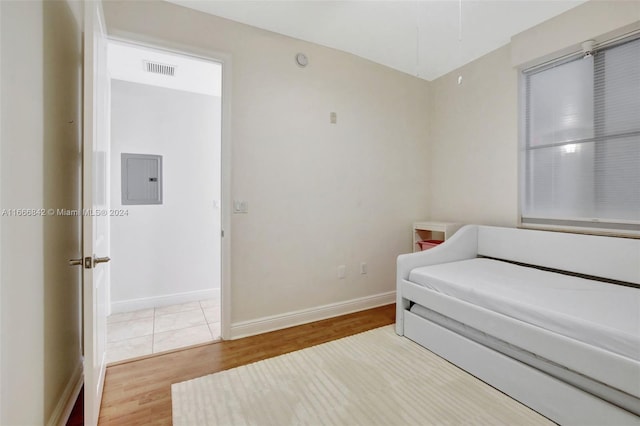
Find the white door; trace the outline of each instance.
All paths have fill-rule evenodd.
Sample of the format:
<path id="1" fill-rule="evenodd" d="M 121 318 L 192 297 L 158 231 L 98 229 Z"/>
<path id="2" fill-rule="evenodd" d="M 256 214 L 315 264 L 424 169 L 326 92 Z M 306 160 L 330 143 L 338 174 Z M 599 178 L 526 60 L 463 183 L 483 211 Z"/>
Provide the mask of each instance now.
<path id="1" fill-rule="evenodd" d="M 107 50 L 107 41 L 101 2 L 85 0 L 84 67 L 83 191 L 83 314 L 84 336 L 84 417 L 85 425 L 97 425 L 106 369 L 106 322 L 109 272 L 108 263 L 109 248 L 108 183 L 108 119 L 109 83 L 106 66 Z"/>

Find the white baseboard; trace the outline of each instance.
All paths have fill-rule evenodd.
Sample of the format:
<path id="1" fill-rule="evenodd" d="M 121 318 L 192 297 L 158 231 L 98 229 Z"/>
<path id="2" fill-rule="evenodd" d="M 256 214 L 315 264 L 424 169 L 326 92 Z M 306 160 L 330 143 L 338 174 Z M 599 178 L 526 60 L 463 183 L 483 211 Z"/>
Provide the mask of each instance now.
<path id="1" fill-rule="evenodd" d="M 139 310 L 171 305 L 192 302 L 212 298 L 220 294 L 220 289 L 207 289 L 209 290 L 204 290 L 181 293 L 144 298 L 112 302 L 110 306 L 111 308 L 110 314 L 128 312 Z"/>
<path id="2" fill-rule="evenodd" d="M 58 426 L 66 424 L 72 411 L 83 384 L 83 366 L 82 359 L 80 359 L 72 375 L 60 397 L 57 404 L 47 422 L 47 426 Z"/>
<path id="3" fill-rule="evenodd" d="M 231 340 L 281 329 L 347 314 L 393 303 L 395 302 L 396 293 L 393 291 L 350 300 L 282 314 L 246 321 L 235 323 L 231 325 Z"/>

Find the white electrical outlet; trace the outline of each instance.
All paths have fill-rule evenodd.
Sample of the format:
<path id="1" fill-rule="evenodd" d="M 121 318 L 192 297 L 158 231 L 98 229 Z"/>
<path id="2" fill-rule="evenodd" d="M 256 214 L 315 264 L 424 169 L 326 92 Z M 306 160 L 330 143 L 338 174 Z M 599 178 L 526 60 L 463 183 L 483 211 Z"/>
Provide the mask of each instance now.
<path id="1" fill-rule="evenodd" d="M 233 213 L 248 213 L 248 202 L 244 200 L 234 200 L 233 205 Z"/>
<path id="2" fill-rule="evenodd" d="M 340 279 L 344 279 L 346 276 L 346 265 L 339 265 L 338 268 L 338 278 Z"/>
<path id="3" fill-rule="evenodd" d="M 368 268 L 367 267 L 367 263 L 363 262 L 360 265 L 360 272 L 362 275 L 366 275 L 367 273 Z"/>

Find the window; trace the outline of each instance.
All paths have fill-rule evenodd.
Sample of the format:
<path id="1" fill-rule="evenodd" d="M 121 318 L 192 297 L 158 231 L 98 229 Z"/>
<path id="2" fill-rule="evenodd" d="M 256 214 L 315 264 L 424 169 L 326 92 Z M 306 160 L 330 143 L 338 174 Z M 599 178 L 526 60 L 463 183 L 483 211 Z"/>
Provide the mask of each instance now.
<path id="1" fill-rule="evenodd" d="M 640 234 L 640 37 L 632 38 L 598 50 L 592 55 L 581 55 L 523 72 L 523 145 L 521 179 L 521 222 L 526 226 L 574 227 Z"/>

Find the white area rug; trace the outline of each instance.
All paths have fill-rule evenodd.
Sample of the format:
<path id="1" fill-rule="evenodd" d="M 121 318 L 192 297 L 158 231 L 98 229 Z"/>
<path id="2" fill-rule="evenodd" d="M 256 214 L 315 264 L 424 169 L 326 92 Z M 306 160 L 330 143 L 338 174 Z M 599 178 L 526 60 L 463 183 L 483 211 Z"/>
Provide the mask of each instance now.
<path id="1" fill-rule="evenodd" d="M 217 425 L 431 425 L 453 424 L 516 425 L 551 424 L 547 419 L 409 340 L 396 335 L 392 325 L 277 357 L 181 383 L 172 385 L 173 422 L 174 426 Z"/>

